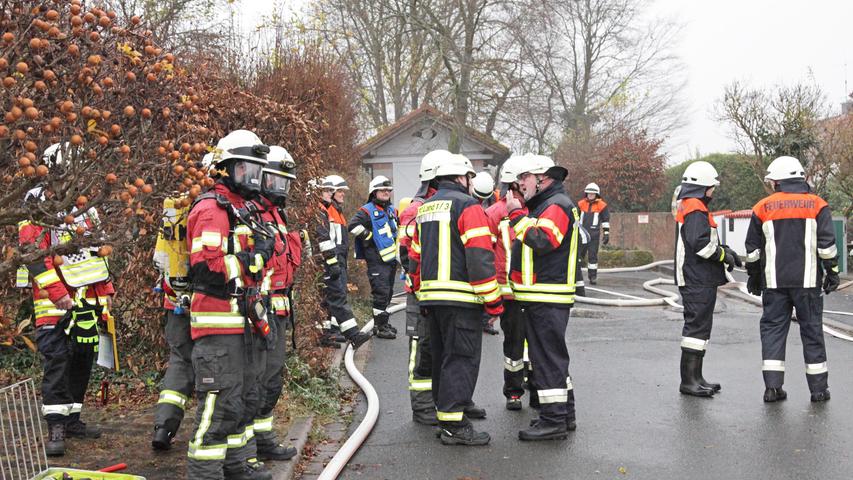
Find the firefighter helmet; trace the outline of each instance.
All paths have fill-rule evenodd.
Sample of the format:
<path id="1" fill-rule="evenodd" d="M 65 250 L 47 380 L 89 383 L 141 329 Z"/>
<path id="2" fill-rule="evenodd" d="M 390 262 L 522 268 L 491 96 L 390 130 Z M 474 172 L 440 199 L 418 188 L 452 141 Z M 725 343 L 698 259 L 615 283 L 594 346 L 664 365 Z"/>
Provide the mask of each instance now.
<path id="1" fill-rule="evenodd" d="M 224 184 L 244 197 L 251 197 L 261 192 L 262 170 L 267 164 L 267 155 L 270 151 L 268 146 L 264 145 L 255 133 L 245 130 L 235 130 L 218 141 L 211 160 L 212 167 L 219 172 L 225 171 L 225 175 L 214 172 L 214 176 L 220 176 Z"/>
<path id="2" fill-rule="evenodd" d="M 542 155 L 525 155 L 524 164 L 518 171 L 518 177 L 525 173 L 538 174 L 543 174 L 560 180 L 564 180 L 568 173 L 567 169 L 561 166 L 556 165 L 554 161 L 550 157 Z"/>
<path id="3" fill-rule="evenodd" d="M 450 154 L 441 161 L 435 169 L 435 177 L 475 175 L 475 172 L 469 159 L 463 155 L 459 154 Z"/>
<path id="4" fill-rule="evenodd" d="M 277 206 L 285 206 L 291 183 L 296 179 L 295 170 L 295 163 L 289 153 L 283 148 L 279 146 L 271 146 L 267 166 L 263 169 L 262 186 L 262 192 L 264 196 Z"/>
<path id="5" fill-rule="evenodd" d="M 372 194 L 378 190 L 385 190 L 392 191 L 393 187 L 391 181 L 386 176 L 380 175 L 372 179 L 369 185 L 369 190 L 368 195 Z"/>
<path id="6" fill-rule="evenodd" d="M 720 183 L 718 179 L 718 174 L 715 168 L 709 163 L 705 161 L 697 161 L 690 164 L 685 170 L 682 179 L 682 183 L 690 184 L 708 187 L 718 186 Z"/>
<path id="7" fill-rule="evenodd" d="M 517 181 L 519 170 L 523 168 L 523 164 L 528 157 L 528 155 L 513 155 L 503 162 L 500 172 L 500 177 L 499 179 L 501 183 L 510 184 Z"/>
<path id="8" fill-rule="evenodd" d="M 597 195 L 600 195 L 600 190 L 599 186 L 595 183 L 590 183 L 585 187 L 584 192 L 585 193 L 593 193 Z"/>
<path id="9" fill-rule="evenodd" d="M 437 166 L 442 163 L 449 160 L 452 155 L 449 151 L 440 149 L 438 150 L 434 150 L 428 153 L 422 158 L 419 173 L 419 178 L 421 182 L 432 181 L 436 176 L 435 170 Z"/>
<path id="10" fill-rule="evenodd" d="M 277 146 L 270 146 L 270 151 L 267 157 L 268 162 L 272 163 L 274 162 L 278 162 L 277 168 L 275 169 L 277 174 L 285 176 L 295 181 L 296 177 L 295 171 L 296 169 L 296 164 L 293 158 L 285 148 L 275 145 Z"/>
<path id="11" fill-rule="evenodd" d="M 344 178 L 338 175 L 332 174 L 334 175 L 329 175 L 323 178 L 320 183 L 320 187 L 324 189 L 330 189 L 334 191 L 343 190 L 349 190 L 349 186 Z"/>
<path id="12" fill-rule="evenodd" d="M 763 180 L 768 181 L 777 181 L 789 179 L 804 179 L 805 175 L 804 168 L 798 159 L 788 156 L 782 156 L 773 160 L 767 168 L 767 173 Z"/>
<path id="13" fill-rule="evenodd" d="M 479 199 L 484 200 L 494 194 L 495 183 L 493 178 L 487 171 L 481 171 L 473 178 L 472 183 L 474 196 Z"/>

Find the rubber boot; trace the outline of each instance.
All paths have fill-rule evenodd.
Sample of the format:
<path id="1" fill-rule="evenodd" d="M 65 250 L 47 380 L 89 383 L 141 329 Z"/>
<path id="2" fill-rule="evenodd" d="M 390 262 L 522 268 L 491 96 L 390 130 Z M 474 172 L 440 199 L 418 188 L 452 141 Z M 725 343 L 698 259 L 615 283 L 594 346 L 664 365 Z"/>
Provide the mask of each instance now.
<path id="1" fill-rule="evenodd" d="M 785 400 L 787 397 L 787 393 L 780 387 L 778 388 L 766 388 L 763 398 L 763 401 L 767 403 L 771 403 Z"/>
<path id="2" fill-rule="evenodd" d="M 465 407 L 464 412 L 465 416 L 470 419 L 486 419 L 486 410 L 474 404 L 470 405 Z"/>
<path id="3" fill-rule="evenodd" d="M 518 436 L 521 441 L 527 441 L 563 440 L 567 438 L 568 434 L 567 422 L 561 422 L 555 423 L 538 420 L 527 429 L 519 431 Z"/>
<path id="4" fill-rule="evenodd" d="M 263 445 L 259 444 L 257 450 L 258 458 L 262 461 L 287 461 L 294 457 L 297 453 L 296 448 L 291 446 L 287 447 L 281 444 L 271 445 Z"/>
<path id="5" fill-rule="evenodd" d="M 811 393 L 811 402 L 824 402 L 830 400 L 830 393 L 828 389 L 819 392 L 815 392 Z"/>
<path id="6" fill-rule="evenodd" d="M 589 283 L 592 285 L 597 285 L 597 269 L 588 269 Z"/>
<path id="7" fill-rule="evenodd" d="M 63 456 L 65 453 L 66 423 L 53 423 L 48 425 L 48 432 L 49 436 L 45 448 L 47 456 Z"/>
<path id="8" fill-rule="evenodd" d="M 448 425 L 440 428 L 440 439 L 442 444 L 447 445 L 480 446 L 487 445 L 490 441 L 490 436 L 488 433 L 475 431 L 469 422 L 461 426 L 452 426 Z"/>
<path id="9" fill-rule="evenodd" d="M 152 447 L 156 450 L 163 451 L 167 451 L 171 449 L 173 435 L 163 426 L 156 426 L 153 434 L 151 443 Z"/>
<path id="10" fill-rule="evenodd" d="M 689 352 L 682 350 L 680 369 L 681 377 L 681 382 L 679 390 L 683 394 L 700 397 L 712 397 L 715 391 L 703 387 L 699 382 L 699 374 L 698 365 L 701 360 L 701 356 L 695 353 Z"/>
<path id="11" fill-rule="evenodd" d="M 102 431 L 99 427 L 92 425 L 88 425 L 77 418 L 68 422 L 66 425 L 66 438 L 73 438 L 96 439 L 101 437 Z"/>
<path id="12" fill-rule="evenodd" d="M 698 365 L 698 376 L 699 382 L 701 386 L 707 389 L 713 390 L 715 393 L 721 391 L 721 385 L 718 383 L 713 383 L 709 382 L 704 379 L 703 373 L 704 351 L 699 358 Z"/>

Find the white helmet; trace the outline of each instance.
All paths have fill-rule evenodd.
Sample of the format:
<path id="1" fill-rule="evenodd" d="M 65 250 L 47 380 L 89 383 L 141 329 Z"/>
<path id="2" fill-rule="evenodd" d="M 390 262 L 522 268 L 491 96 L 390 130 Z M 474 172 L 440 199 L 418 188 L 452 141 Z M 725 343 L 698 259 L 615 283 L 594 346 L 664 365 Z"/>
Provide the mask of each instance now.
<path id="1" fill-rule="evenodd" d="M 462 176 L 476 173 L 469 159 L 461 154 L 451 154 L 440 162 L 435 169 L 435 177 L 452 176 Z"/>
<path id="2" fill-rule="evenodd" d="M 320 183 L 320 187 L 326 189 L 332 189 L 333 191 L 342 190 L 349 190 L 348 184 L 344 178 L 338 175 L 333 174 L 323 178 Z"/>
<path id="3" fill-rule="evenodd" d="M 487 171 L 481 171 L 473 178 L 472 183 L 474 196 L 480 199 L 484 200 L 494 194 L 495 183 L 493 178 Z"/>
<path id="4" fill-rule="evenodd" d="M 686 168 L 682 177 L 682 183 L 690 184 L 708 187 L 718 186 L 720 183 L 718 179 L 718 174 L 715 168 L 709 163 L 705 161 L 697 161 L 692 163 Z"/>
<path id="5" fill-rule="evenodd" d="M 519 176 L 525 173 L 538 174 L 545 174 L 550 171 L 555 173 L 558 172 L 562 175 L 562 181 L 567 175 L 567 169 L 556 165 L 552 158 L 542 155 L 529 154 L 524 156 L 524 163 L 518 170 L 517 174 Z"/>
<path id="6" fill-rule="evenodd" d="M 208 168 L 209 169 L 213 164 L 214 156 L 213 152 L 208 152 L 202 157 L 201 161 L 202 167 Z"/>
<path id="7" fill-rule="evenodd" d="M 270 150 L 260 139 L 255 133 L 247 130 L 235 130 L 219 140 L 216 147 L 213 152 L 213 158 L 212 162 L 214 166 L 218 166 L 222 162 L 231 159 L 240 159 L 264 165 L 266 162 L 266 157 Z"/>
<path id="8" fill-rule="evenodd" d="M 440 150 L 434 150 L 428 153 L 422 158 L 419 173 L 419 178 L 421 182 L 429 181 L 433 180 L 436 176 L 435 170 L 438 165 L 446 161 L 448 161 L 453 154 L 446 150 L 438 149 Z"/>
<path id="9" fill-rule="evenodd" d="M 275 172 L 277 174 L 292 179 L 296 179 L 295 170 L 296 164 L 293 158 L 286 149 L 280 146 L 275 145 L 269 147 L 270 151 L 267 156 L 267 160 Z"/>
<path id="10" fill-rule="evenodd" d="M 504 161 L 500 171 L 500 175 L 499 179 L 501 183 L 511 184 L 517 181 L 519 171 L 523 166 L 525 161 L 528 157 L 528 155 L 513 155 Z"/>
<path id="11" fill-rule="evenodd" d="M 590 183 L 585 187 L 584 192 L 585 193 L 593 193 L 595 194 L 600 195 L 600 190 L 599 186 L 595 183 Z"/>
<path id="12" fill-rule="evenodd" d="M 795 178 L 804 179 L 805 175 L 804 169 L 798 159 L 788 156 L 783 156 L 777 158 L 771 162 L 767 169 L 767 173 L 763 180 L 768 181 L 776 181 Z"/>
<path id="13" fill-rule="evenodd" d="M 392 191 L 393 189 L 392 182 L 386 176 L 380 175 L 372 179 L 369 185 L 369 195 L 378 190 L 385 190 Z"/>

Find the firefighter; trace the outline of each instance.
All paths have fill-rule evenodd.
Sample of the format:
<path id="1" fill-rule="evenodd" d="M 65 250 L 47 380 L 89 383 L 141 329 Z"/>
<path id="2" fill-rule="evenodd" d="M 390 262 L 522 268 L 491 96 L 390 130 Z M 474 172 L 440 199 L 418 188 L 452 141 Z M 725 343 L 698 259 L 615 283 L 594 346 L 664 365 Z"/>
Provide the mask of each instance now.
<path id="1" fill-rule="evenodd" d="M 701 397 L 711 397 L 721 389 L 720 384 L 706 381 L 703 375 L 703 362 L 712 329 L 713 313 L 717 295 L 717 288 L 727 282 L 725 269 L 731 271 L 742 264 L 736 253 L 728 246 L 719 244 L 716 222 L 708 210 L 708 206 L 719 183 L 717 172 L 709 162 L 698 161 L 692 163 L 685 169 L 678 197 L 678 208 L 676 218 L 675 280 L 681 294 L 684 307 L 684 325 L 682 330 L 680 371 L 681 379 L 679 391 L 683 394 Z"/>
<path id="2" fill-rule="evenodd" d="M 519 303 L 521 314 L 525 318 L 530 361 L 533 367 L 529 380 L 536 392 L 540 405 L 539 416 L 529 428 L 519 432 L 519 439 L 524 441 L 566 439 L 569 430 L 575 430 L 574 390 L 568 373 L 570 360 L 565 338 L 571 308 L 574 302 L 578 236 L 578 212 L 562 185 L 567 173 L 567 169 L 555 165 L 551 158 L 540 155 L 530 155 L 518 172 L 518 182 L 528 213 L 523 212 L 522 201 L 509 191 L 506 206 L 517 237 L 512 246 L 510 280 L 515 302 Z"/>
<path id="3" fill-rule="evenodd" d="M 269 149 L 253 132 L 237 130 L 222 138 L 216 146 L 209 172 L 216 180 L 214 187 L 196 200 L 189 213 L 187 230 L 193 293 L 191 303 L 191 335 L 194 342 L 192 356 L 196 394 L 199 403 L 193 431 L 188 447 L 188 479 L 242 479 L 272 479 L 271 475 L 256 458 L 253 421 L 259 400 L 259 369 L 254 355 L 256 342 L 273 342 L 275 333 L 269 328 L 258 286 L 264 267 L 274 253 L 275 241 L 258 230 L 252 217 L 250 200 L 260 193 L 262 172 Z"/>
<path id="4" fill-rule="evenodd" d="M 347 182 L 339 175 L 330 175 L 320 180 L 321 198 L 320 209 L 321 217 L 315 227 L 315 234 L 320 252 L 324 261 L 324 290 L 323 306 L 330 316 L 323 326 L 324 332 L 321 338 L 321 345 L 339 348 L 336 342 L 349 341 L 356 349 L 370 338 L 370 334 L 360 331 L 347 298 L 347 270 L 348 238 L 345 219 L 342 213 L 342 205 L 345 198 L 345 193 L 349 188 Z"/>
<path id="5" fill-rule="evenodd" d="M 299 231 L 289 232 L 285 212 L 289 190 L 296 177 L 296 165 L 290 154 L 281 146 L 270 146 L 270 152 L 267 157 L 268 163 L 262 174 L 261 195 L 257 201 L 263 222 L 275 235 L 275 251 L 266 268 L 260 290 L 265 297 L 271 329 L 276 332 L 275 341 L 266 345 L 265 360 L 260 377 L 260 403 L 253 422 L 258 458 L 262 461 L 284 461 L 293 458 L 297 452 L 296 448 L 280 444 L 273 428 L 274 420 L 273 411 L 283 391 L 286 354 L 288 321 L 292 321 L 292 289 L 295 273 L 301 263 L 302 253 L 302 239 Z"/>
<path id="6" fill-rule="evenodd" d="M 600 189 L 596 183 L 590 183 L 584 188 L 585 197 L 578 202 L 578 210 L 580 211 L 582 227 L 589 233 L 589 242 L 584 250 L 587 256 L 588 278 L 591 285 L 597 285 L 598 255 L 599 243 L 605 245 L 609 244 L 610 216 L 608 205 L 600 196 Z"/>
<path id="7" fill-rule="evenodd" d="M 486 171 L 478 172 L 472 181 L 472 192 L 474 197 L 481 202 L 481 204 L 484 209 L 489 207 L 495 203 L 498 199 L 497 191 L 495 193 L 495 182 L 493 176 Z"/>
<path id="8" fill-rule="evenodd" d="M 420 187 L 407 207 L 401 211 L 399 235 L 399 257 L 405 273 L 406 307 L 406 334 L 409 338 L 408 381 L 413 418 L 416 423 L 427 425 L 438 425 L 432 391 L 432 365 L 430 327 L 420 307 L 415 293 L 419 284 L 416 268 L 410 268 L 410 248 L 417 226 L 416 218 L 418 209 L 427 200 L 433 196 L 437 190 L 437 182 L 435 178 L 435 168 L 442 159 L 448 158 L 451 154 L 445 150 L 433 150 L 422 158 L 419 171 Z"/>
<path id="9" fill-rule="evenodd" d="M 363 205 L 349 221 L 348 230 L 355 238 L 355 257 L 366 261 L 368 277 L 371 288 L 374 326 L 373 335 L 383 339 L 395 339 L 397 331 L 390 323 L 387 309 L 392 299 L 395 278 L 397 274 L 397 243 L 398 224 L 397 213 L 391 204 L 392 184 L 388 178 L 380 175 L 370 181 L 368 202 Z"/>
<path id="10" fill-rule="evenodd" d="M 97 249 L 84 249 L 74 254 L 63 256 L 60 263 L 54 255 L 47 255 L 21 268 L 22 286 L 32 285 L 37 346 L 42 360 L 42 412 L 48 427 L 48 440 L 44 446 L 48 456 L 64 456 L 66 438 L 99 438 L 102 430 L 93 425 L 88 425 L 80 419 L 93 364 L 98 352 L 98 322 L 106 321 L 115 291 L 109 276 L 107 259 L 97 255 Z M 49 228 L 30 221 L 19 222 L 19 245 L 44 250 L 71 241 L 79 226 L 88 232 L 99 224 L 98 212 L 91 208 L 86 210 L 71 210 L 75 221 L 69 225 Z M 43 162 L 57 178 L 83 151 L 66 144 L 53 144 L 44 152 Z M 35 204 L 55 198 L 55 193 L 47 184 L 28 191 L 24 200 L 24 208 L 30 210 L 38 208 Z M 59 217 L 65 217 L 64 211 Z"/>
<path id="11" fill-rule="evenodd" d="M 190 330 L 189 301 L 189 260 L 186 248 L 186 224 L 188 207 L 180 207 L 183 198 L 166 198 L 164 202 L 164 213 L 155 248 L 154 261 L 156 270 L 160 273 L 160 285 L 155 289 L 163 292 L 163 306 L 165 317 L 165 338 L 170 350 L 168 366 L 164 375 L 155 413 L 155 425 L 151 445 L 156 450 L 167 450 L 171 448 L 172 441 L 182 422 L 189 398 L 193 394 L 194 378 L 191 355 L 193 344 Z"/>
<path id="12" fill-rule="evenodd" d="M 806 367 L 806 376 L 812 402 L 829 401 L 827 360 L 822 327 L 823 293 L 828 294 L 839 287 L 838 254 L 830 209 L 826 201 L 811 192 L 802 166 L 796 158 L 784 156 L 776 159 L 768 166 L 765 181 L 771 184 L 775 193 L 759 201 L 754 207 L 745 243 L 747 255 L 748 291 L 755 295 L 762 295 L 763 313 L 760 322 L 763 364 L 762 368 L 765 385 L 764 402 L 784 401 L 788 395 L 782 388 L 784 382 L 786 343 L 792 316 L 792 309 L 796 309 Z"/>
<path id="13" fill-rule="evenodd" d="M 509 280 L 510 263 L 512 244 L 516 238 L 514 229 L 510 227 L 510 222 L 506 194 L 511 191 L 515 194 L 520 195 L 517 179 L 518 174 L 528 156 L 516 156 L 506 159 L 500 171 L 501 199 L 486 209 L 486 213 L 492 235 L 496 238 L 495 249 L 495 263 L 496 275 L 504 305 L 504 311 L 500 318 L 501 329 L 504 333 L 503 346 L 504 361 L 503 384 L 503 393 L 506 399 L 506 410 L 520 410 L 522 406 L 521 399 L 524 393 L 523 385 L 525 376 L 524 359 L 525 327 L 519 304 L 515 302 Z M 526 215 L 527 211 L 522 205 L 520 215 Z"/>
<path id="14" fill-rule="evenodd" d="M 478 376 L 482 342 L 481 317 L 484 307 L 495 322 L 503 309 L 495 274 L 492 238 L 483 209 L 471 195 L 471 180 L 475 173 L 468 158 L 458 154 L 448 154 L 439 160 L 435 172 L 438 189 L 434 195 L 418 208 L 416 229 L 410 249 L 410 267 L 420 279 L 417 293 L 420 307 L 425 308 L 430 328 L 433 369 L 433 391 L 441 443 L 449 445 L 485 445 L 491 440 L 488 433 L 474 431 L 467 412 L 477 410 L 477 415 L 485 415 L 484 411 L 474 406 L 472 397 Z"/>

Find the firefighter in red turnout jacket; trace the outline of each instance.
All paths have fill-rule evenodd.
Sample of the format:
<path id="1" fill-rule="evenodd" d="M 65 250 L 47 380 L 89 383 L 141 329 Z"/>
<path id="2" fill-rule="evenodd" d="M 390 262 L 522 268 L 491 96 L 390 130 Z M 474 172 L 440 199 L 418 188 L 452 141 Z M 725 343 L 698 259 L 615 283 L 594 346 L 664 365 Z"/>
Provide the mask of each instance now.
<path id="1" fill-rule="evenodd" d="M 397 244 L 398 224 L 397 213 L 391 203 L 391 195 L 393 188 L 390 180 L 384 176 L 378 176 L 370 181 L 368 202 L 361 207 L 349 221 L 348 230 L 355 238 L 355 258 L 366 260 L 368 277 L 371 287 L 374 327 L 373 334 L 382 339 L 395 339 L 397 331 L 389 322 L 389 315 L 387 309 L 391 301 L 397 269 Z"/>
<path id="2" fill-rule="evenodd" d="M 196 393 L 199 405 L 188 449 L 188 479 L 271 479 L 270 475 L 256 459 L 253 422 L 259 400 L 258 381 L 259 372 L 254 360 L 254 344 L 264 341 L 270 333 L 258 288 L 265 264 L 271 259 L 275 244 L 273 239 L 257 233 L 245 213 L 250 209 L 249 200 L 261 192 L 261 175 L 269 148 L 252 132 L 237 130 L 222 138 L 215 148 L 211 174 L 217 181 L 211 191 L 198 198 L 190 211 L 187 228 L 193 292 L 191 302 L 191 332 L 194 343 L 192 354 Z"/>
<path id="3" fill-rule="evenodd" d="M 502 312 L 502 303 L 495 276 L 492 238 L 484 211 L 470 193 L 470 181 L 474 174 L 470 161 L 462 155 L 448 154 L 436 166 L 437 192 L 418 209 L 417 226 L 410 250 L 410 268 L 419 275 L 420 283 L 417 293 L 420 306 L 425 309 L 431 329 L 431 351 L 433 359 L 433 393 L 442 444 L 485 445 L 491 438 L 486 432 L 475 432 L 465 412 L 473 406 L 472 397 L 478 376 L 482 342 L 481 317 L 484 307 L 494 323 Z"/>
<path id="4" fill-rule="evenodd" d="M 681 295 L 684 307 L 684 322 L 681 345 L 682 354 L 680 366 L 681 382 L 679 389 L 681 393 L 701 397 L 710 397 L 721 388 L 719 384 L 706 381 L 703 376 L 703 362 L 711 332 L 718 287 L 726 283 L 725 268 L 732 271 L 735 266 L 741 266 L 741 261 L 732 249 L 719 243 L 715 222 L 708 209 L 714 190 L 719 184 L 717 172 L 709 162 L 699 161 L 690 164 L 685 170 L 679 192 L 676 217 L 675 281 Z"/>
<path id="5" fill-rule="evenodd" d="M 519 438 L 524 441 L 566 439 L 569 431 L 575 429 L 574 391 L 569 374 L 569 356 L 565 338 L 571 308 L 574 302 L 579 217 L 576 208 L 561 184 L 567 175 L 566 169 L 555 165 L 551 158 L 539 155 L 530 155 L 518 172 L 518 182 L 529 213 L 525 214 L 520 201 L 511 192 L 507 194 L 506 204 L 517 238 L 512 244 L 510 280 L 515 301 L 519 303 L 526 323 L 526 332 L 532 369 L 529 381 L 536 391 L 540 405 L 539 416 L 528 429 L 519 432 Z"/>
<path id="6" fill-rule="evenodd" d="M 585 197 L 578 202 L 578 209 L 580 213 L 581 224 L 589 235 L 589 243 L 581 248 L 581 256 L 587 255 L 588 276 L 590 284 L 595 285 L 597 280 L 599 243 L 605 245 L 609 244 L 610 216 L 609 207 L 605 201 L 601 198 L 599 186 L 595 183 L 589 183 L 584 190 Z"/>
<path id="7" fill-rule="evenodd" d="M 419 172 L 421 186 L 408 206 L 401 212 L 398 240 L 399 257 L 405 273 L 406 307 L 406 335 L 410 337 L 409 342 L 408 373 L 408 386 L 414 422 L 426 425 L 438 425 L 432 391 L 432 365 L 430 329 L 427 319 L 423 315 L 417 299 L 416 293 L 419 283 L 417 268 L 410 267 L 410 249 L 417 227 L 417 211 L 436 191 L 435 170 L 440 160 L 447 158 L 451 154 L 445 150 L 435 150 L 426 154 L 422 159 Z"/>
<path id="8" fill-rule="evenodd" d="M 786 399 L 787 395 L 783 389 L 787 338 L 792 316 L 792 309 L 796 310 L 806 366 L 806 376 L 812 403 L 830 400 L 826 352 L 822 328 L 823 293 L 828 294 L 839 287 L 838 255 L 830 208 L 825 200 L 810 192 L 802 165 L 796 158 L 783 156 L 776 159 L 769 165 L 764 180 L 772 184 L 775 193 L 761 200 L 755 205 L 746 238 L 748 289 L 753 295 L 762 295 L 763 313 L 760 322 L 763 364 L 762 368 L 765 385 L 764 402 L 773 402 Z"/>
<path id="9" fill-rule="evenodd" d="M 100 428 L 81 422 L 80 418 L 94 360 L 97 356 L 99 335 L 97 323 L 106 320 L 115 290 L 109 276 L 107 260 L 96 255 L 97 249 L 87 249 L 62 257 L 62 263 L 55 262 L 55 256 L 48 255 L 21 268 L 17 284 L 21 287 L 32 286 L 37 346 L 42 359 L 43 375 L 41 387 L 42 412 L 48 427 L 48 440 L 45 445 L 46 454 L 50 456 L 65 455 L 65 437 L 98 438 L 101 434 Z M 71 241 L 76 229 L 81 226 L 88 231 L 99 223 L 98 213 L 95 209 L 70 212 L 74 217 L 74 224 L 50 228 L 28 221 L 23 221 L 18 224 L 19 245 L 44 250 Z M 65 169 L 82 151 L 67 144 L 53 144 L 44 152 L 43 161 L 53 173 Z M 54 193 L 49 186 L 39 186 L 27 192 L 24 202 L 25 209 L 36 209 L 36 204 L 54 198 Z M 66 215 L 58 213 L 60 218 Z"/>

